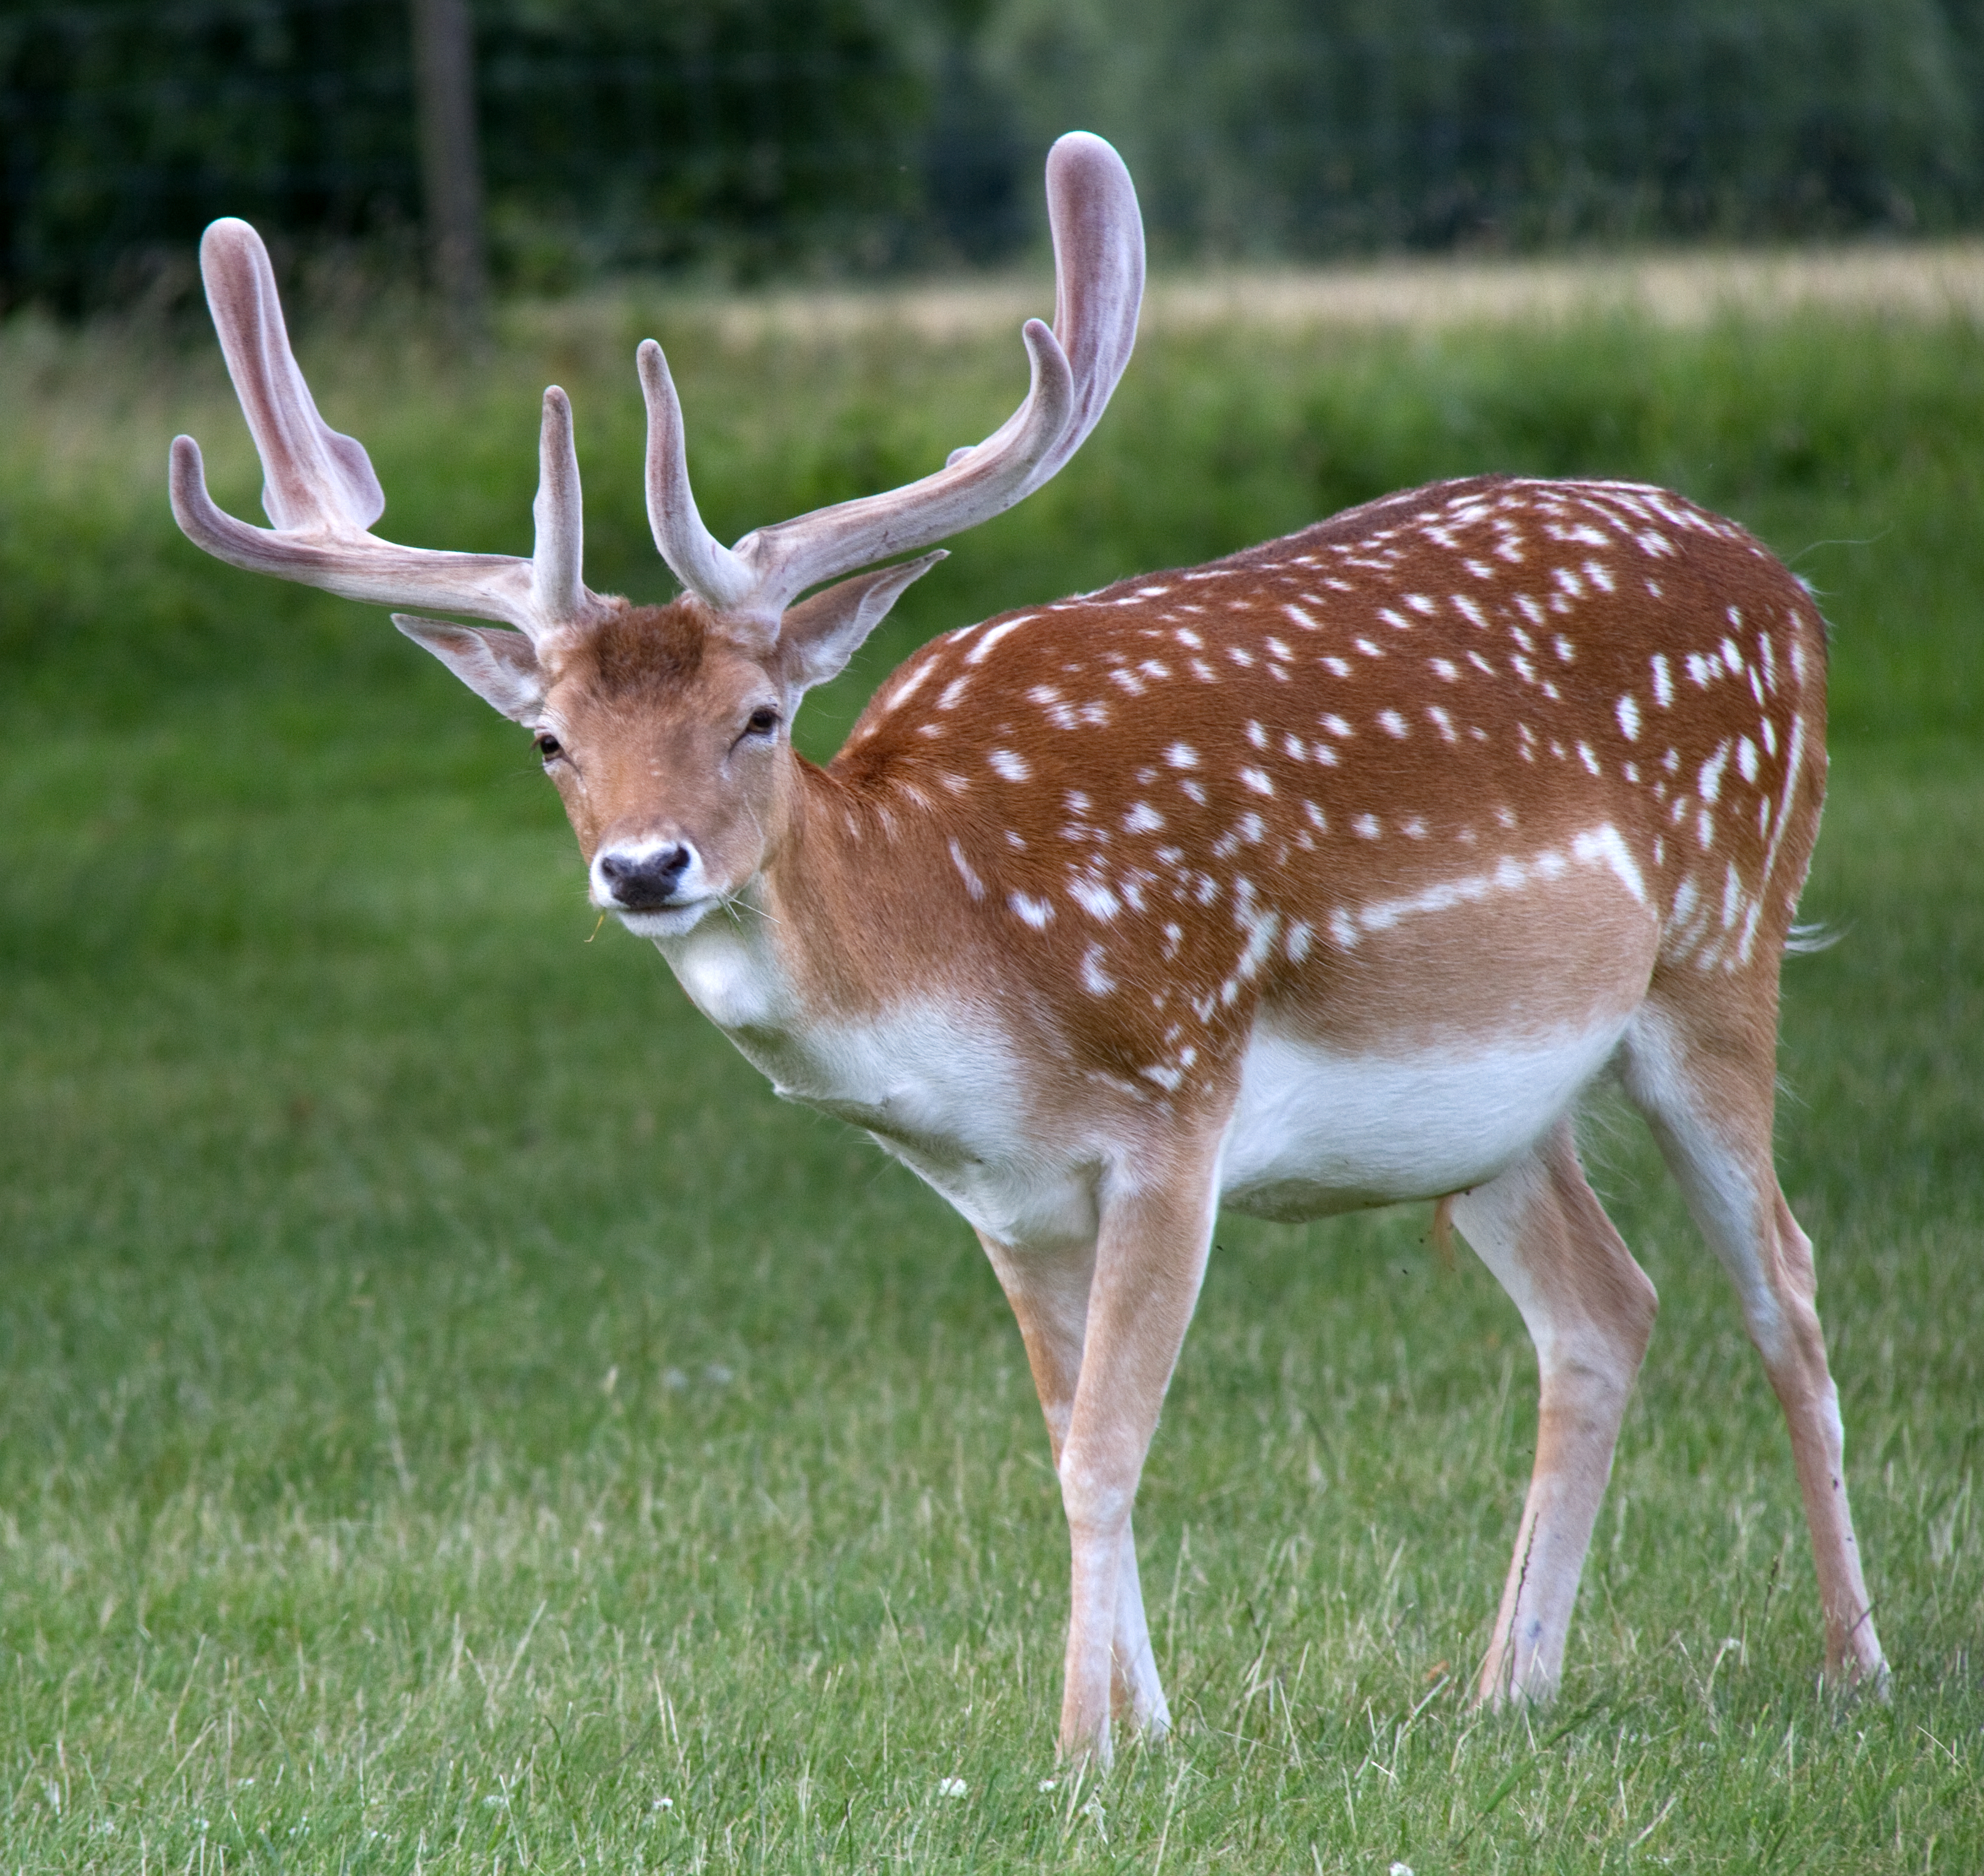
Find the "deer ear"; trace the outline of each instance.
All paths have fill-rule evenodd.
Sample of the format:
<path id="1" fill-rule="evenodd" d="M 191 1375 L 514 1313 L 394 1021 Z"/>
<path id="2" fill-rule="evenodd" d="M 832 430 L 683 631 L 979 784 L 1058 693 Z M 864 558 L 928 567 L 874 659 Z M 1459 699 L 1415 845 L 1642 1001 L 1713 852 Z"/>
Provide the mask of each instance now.
<path id="1" fill-rule="evenodd" d="M 541 705 L 548 683 L 532 643 L 522 632 L 488 627 L 471 627 L 394 613 L 391 621 L 400 631 L 437 657 L 464 683 L 504 715 L 521 722 L 532 722 Z"/>
<path id="2" fill-rule="evenodd" d="M 800 689 L 810 688 L 837 675 L 907 588 L 947 554 L 940 548 L 920 558 L 853 577 L 823 590 L 786 611 L 780 622 L 778 643 L 785 657 L 788 676 Z"/>

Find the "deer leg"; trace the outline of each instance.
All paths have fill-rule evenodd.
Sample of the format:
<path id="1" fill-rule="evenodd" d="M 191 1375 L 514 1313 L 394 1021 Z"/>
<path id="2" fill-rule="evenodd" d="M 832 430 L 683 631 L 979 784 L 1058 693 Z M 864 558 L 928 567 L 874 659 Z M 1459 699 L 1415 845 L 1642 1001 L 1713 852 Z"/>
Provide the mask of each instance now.
<path id="1" fill-rule="evenodd" d="M 1890 1677 L 1874 1624 L 1848 1503 L 1843 1459 L 1844 1430 L 1815 1301 L 1816 1275 L 1811 1245 L 1791 1213 L 1776 1179 L 1771 1144 L 1775 1050 L 1751 1044 L 1752 1031 L 1733 1022 L 1702 1035 L 1662 1016 L 1641 1019 L 1627 1061 L 1627 1088 L 1647 1119 L 1699 1225 L 1735 1284 L 1747 1326 L 1785 1416 L 1813 1547 L 1825 1622 L 1827 1675 L 1838 1682 L 1865 1683 L 1885 1693 Z"/>
<path id="2" fill-rule="evenodd" d="M 1547 1700 L 1556 1692 L 1579 1580 L 1627 1400 L 1650 1338 L 1657 1301 L 1652 1286 L 1607 1218 L 1584 1177 L 1567 1119 L 1525 1158 L 1488 1184 L 1456 1198 L 1453 1221 L 1518 1306 L 1537 1349 L 1540 1379 L 1540 1422 L 1536 1456 L 1512 1563 L 1476 1694 L 1477 1703 Z"/>
<path id="3" fill-rule="evenodd" d="M 1044 1265 L 1027 1252 L 987 1246 L 1014 1302 L 1052 1429 L 1067 1399 L 1064 1423 L 1057 1429 L 1057 1466 L 1071 1536 L 1072 1581 L 1059 1747 L 1063 1757 L 1104 1767 L 1111 1760 L 1111 1710 L 1125 1707 L 1131 1720 L 1159 1730 L 1168 1722 L 1151 1651 L 1134 1564 L 1131 1512 L 1142 1467 L 1202 1280 L 1214 1217 L 1217 1132 L 1202 1151 L 1178 1154 L 1160 1171 L 1121 1167 L 1104 1176 L 1098 1237 L 1086 1258 L 1089 1278 L 1081 1315 L 1075 1314 L 1077 1260 Z M 1007 1280 L 1031 1267 L 1035 1276 Z"/>
<path id="4" fill-rule="evenodd" d="M 1019 1325 L 1047 1429 L 1057 1475 L 1071 1423 L 1079 1376 L 1095 1258 L 1093 1243 L 1061 1252 L 1014 1249 L 980 1233 L 980 1238 Z M 1161 1736 L 1169 1729 L 1170 1717 L 1155 1660 L 1141 1598 L 1133 1530 L 1126 1519 L 1117 1560 L 1115 1616 L 1111 1638 L 1110 1703 L 1112 1714 L 1148 1735 Z"/>

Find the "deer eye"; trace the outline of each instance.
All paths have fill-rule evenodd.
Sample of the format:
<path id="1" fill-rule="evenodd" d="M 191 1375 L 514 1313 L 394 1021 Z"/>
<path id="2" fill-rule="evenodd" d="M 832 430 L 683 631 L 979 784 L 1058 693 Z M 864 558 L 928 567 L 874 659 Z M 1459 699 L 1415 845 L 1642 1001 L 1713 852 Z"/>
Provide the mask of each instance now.
<path id="1" fill-rule="evenodd" d="M 557 738 L 548 732 L 539 732 L 535 739 L 535 746 L 541 760 L 548 763 L 563 753 L 563 747 Z"/>
<path id="2" fill-rule="evenodd" d="M 762 736 L 770 735 L 776 728 L 779 721 L 779 712 L 770 706 L 761 706 L 752 712 L 747 722 L 747 733 Z"/>

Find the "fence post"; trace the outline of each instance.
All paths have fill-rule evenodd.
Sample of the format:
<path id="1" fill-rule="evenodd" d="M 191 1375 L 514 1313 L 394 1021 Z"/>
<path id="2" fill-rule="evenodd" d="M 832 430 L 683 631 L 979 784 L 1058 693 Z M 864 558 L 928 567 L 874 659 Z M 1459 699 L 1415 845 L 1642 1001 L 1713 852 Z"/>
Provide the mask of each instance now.
<path id="1" fill-rule="evenodd" d="M 411 0 L 421 156 L 432 277 L 460 330 L 471 336 L 481 328 L 486 289 L 481 174 L 475 119 L 472 26 L 467 0 Z"/>

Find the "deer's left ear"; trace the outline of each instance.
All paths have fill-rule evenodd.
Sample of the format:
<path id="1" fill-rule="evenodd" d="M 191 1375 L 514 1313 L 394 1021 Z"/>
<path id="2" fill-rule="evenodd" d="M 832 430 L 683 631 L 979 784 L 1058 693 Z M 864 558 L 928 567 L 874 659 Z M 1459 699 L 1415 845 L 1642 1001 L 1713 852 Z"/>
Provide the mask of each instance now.
<path id="1" fill-rule="evenodd" d="M 789 680 L 802 690 L 822 684 L 838 675 L 906 588 L 947 554 L 940 548 L 918 558 L 853 577 L 828 588 L 786 610 L 781 620 L 778 639 Z"/>
<path id="2" fill-rule="evenodd" d="M 471 627 L 395 613 L 391 621 L 400 631 L 437 657 L 463 682 L 504 715 L 527 725 L 534 721 L 542 704 L 548 683 L 531 641 L 522 632 L 488 627 Z"/>

